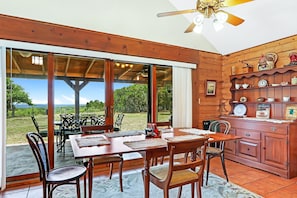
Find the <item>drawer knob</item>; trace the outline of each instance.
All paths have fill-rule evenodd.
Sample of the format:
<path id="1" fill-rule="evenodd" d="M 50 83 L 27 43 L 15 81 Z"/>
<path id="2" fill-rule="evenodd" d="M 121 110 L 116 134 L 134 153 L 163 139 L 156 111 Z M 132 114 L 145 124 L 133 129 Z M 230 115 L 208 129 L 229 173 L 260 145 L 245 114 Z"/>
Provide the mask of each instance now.
<path id="1" fill-rule="evenodd" d="M 246 133 L 245 136 L 248 137 L 251 135 L 248 133 Z"/>
<path id="2" fill-rule="evenodd" d="M 277 128 L 275 127 L 271 127 L 271 129 L 273 132 L 277 130 Z"/>

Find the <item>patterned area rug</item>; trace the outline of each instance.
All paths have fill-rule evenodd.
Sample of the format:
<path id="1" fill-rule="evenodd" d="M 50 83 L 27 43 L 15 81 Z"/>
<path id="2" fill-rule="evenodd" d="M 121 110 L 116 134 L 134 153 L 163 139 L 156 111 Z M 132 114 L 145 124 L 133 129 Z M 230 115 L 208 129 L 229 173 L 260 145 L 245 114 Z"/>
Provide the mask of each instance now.
<path id="1" fill-rule="evenodd" d="M 124 192 L 120 192 L 119 187 L 119 181 L 118 177 L 114 177 L 114 178 L 110 180 L 107 178 L 95 178 L 93 185 L 93 197 L 112 198 L 140 198 L 144 197 L 143 180 L 140 172 L 136 173 L 123 175 L 123 186 Z M 208 185 L 202 187 L 202 197 L 209 198 L 260 198 L 262 197 L 236 185 L 231 183 L 227 183 L 226 180 L 219 177 L 215 175 L 210 173 L 208 183 Z M 65 186 L 63 187 L 58 187 L 55 192 L 55 197 L 64 198 L 70 198 L 75 197 L 75 188 L 72 186 Z M 155 198 L 163 198 L 163 191 L 151 183 L 150 186 L 150 197 Z M 190 184 L 183 187 L 182 193 L 182 197 L 186 198 L 190 197 Z M 170 190 L 170 197 L 177 197 L 177 194 L 178 188 Z M 81 189 L 83 192 L 83 185 L 81 185 Z"/>

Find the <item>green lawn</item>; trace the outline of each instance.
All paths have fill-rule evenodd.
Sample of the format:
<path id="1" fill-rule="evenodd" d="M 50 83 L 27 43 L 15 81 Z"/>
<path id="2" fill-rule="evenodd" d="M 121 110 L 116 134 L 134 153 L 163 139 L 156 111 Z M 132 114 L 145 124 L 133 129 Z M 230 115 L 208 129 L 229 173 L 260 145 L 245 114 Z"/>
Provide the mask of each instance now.
<path id="1" fill-rule="evenodd" d="M 18 144 L 27 143 L 25 136 L 26 133 L 32 131 L 36 131 L 30 116 L 23 116 L 25 117 L 20 117 L 8 118 L 7 121 L 7 144 Z M 146 127 L 147 118 L 147 114 L 145 113 L 125 113 L 124 119 L 123 119 L 121 131 L 143 129 Z M 41 130 L 47 128 L 47 115 L 36 115 L 35 117 L 38 122 L 40 126 Z M 159 119 L 157 120 L 162 121 L 168 121 L 169 119 L 170 113 L 168 112 L 163 112 L 158 115 Z M 55 115 L 55 120 L 59 120 L 59 114 Z"/>

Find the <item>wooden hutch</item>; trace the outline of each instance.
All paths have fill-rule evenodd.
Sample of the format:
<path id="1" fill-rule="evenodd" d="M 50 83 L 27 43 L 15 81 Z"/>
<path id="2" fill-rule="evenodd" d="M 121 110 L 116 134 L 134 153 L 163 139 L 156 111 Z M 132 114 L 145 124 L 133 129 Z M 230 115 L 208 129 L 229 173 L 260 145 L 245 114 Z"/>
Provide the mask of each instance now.
<path id="1" fill-rule="evenodd" d="M 243 105 L 247 108 L 244 116 L 225 116 L 221 118 L 230 121 L 232 127 L 230 133 L 243 137 L 242 139 L 230 142 L 226 142 L 226 147 L 225 154 L 226 158 L 243 164 L 270 172 L 285 178 L 297 177 L 297 124 L 296 120 L 297 98 L 297 85 L 291 83 L 291 79 L 297 75 L 297 66 L 285 66 L 282 68 L 276 68 L 274 69 L 230 76 L 232 86 L 230 90 L 233 98 L 229 101 L 233 110 L 238 105 Z M 269 105 L 269 119 L 265 118 L 256 118 L 256 113 L 260 103 Z M 234 84 L 245 84 L 249 84 L 249 87 L 236 89 Z M 283 96 L 290 96 L 290 101 L 283 101 Z M 274 102 L 267 102 L 267 98 L 274 98 Z M 266 99 L 263 101 L 258 101 L 259 96 Z M 268 83 L 261 84 L 263 81 Z"/>

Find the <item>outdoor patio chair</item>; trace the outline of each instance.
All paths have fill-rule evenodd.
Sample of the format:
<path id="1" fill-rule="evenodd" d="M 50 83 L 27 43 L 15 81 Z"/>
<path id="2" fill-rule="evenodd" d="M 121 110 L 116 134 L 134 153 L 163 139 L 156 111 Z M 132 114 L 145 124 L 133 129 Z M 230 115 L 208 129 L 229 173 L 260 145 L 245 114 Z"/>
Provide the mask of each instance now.
<path id="1" fill-rule="evenodd" d="M 48 135 L 48 131 L 46 130 L 40 130 L 40 127 L 34 115 L 32 115 L 31 118 L 36 130 L 38 133 L 39 134 L 43 137 L 47 137 Z"/>
<path id="2" fill-rule="evenodd" d="M 205 152 L 207 145 L 207 138 L 193 138 L 186 140 L 176 140 L 175 141 L 173 137 L 172 140 L 168 140 L 167 144 L 167 148 L 169 152 L 169 163 L 164 164 L 150 167 L 149 171 L 149 175 L 150 181 L 158 187 L 162 189 L 164 194 L 164 198 L 169 198 L 169 189 L 180 187 L 179 190 L 178 197 L 181 197 L 182 186 L 187 184 L 191 184 L 191 194 L 192 198 L 194 198 L 194 187 L 196 183 L 196 189 L 197 197 L 201 198 L 201 185 L 203 181 L 203 174 L 205 163 Z M 190 154 L 191 158 L 189 161 L 186 157 L 185 159 L 180 159 L 180 154 L 184 154 Z M 198 157 L 196 154 L 198 147 L 201 151 L 201 155 Z M 144 171 L 141 172 L 144 174 Z"/>
<path id="3" fill-rule="evenodd" d="M 116 131 L 120 131 L 121 129 L 122 122 L 124 117 L 124 114 L 123 113 L 119 113 L 116 118 L 114 125 L 114 129 L 112 130 Z"/>
<path id="4" fill-rule="evenodd" d="M 43 129 L 41 130 L 39 125 L 34 115 L 32 115 L 31 118 L 33 123 L 36 130 L 42 137 L 46 137 L 48 136 L 48 132 L 47 129 Z M 54 135 L 57 136 L 57 142 L 58 140 L 58 135 L 60 134 L 60 130 L 56 129 L 54 131 Z"/>
<path id="5" fill-rule="evenodd" d="M 27 139 L 38 164 L 40 176 L 40 181 L 42 181 L 43 187 L 43 198 L 47 198 L 47 197 L 51 198 L 54 190 L 59 186 L 68 184 L 72 184 L 76 185 L 77 198 L 81 198 L 80 187 L 80 178 L 84 175 L 84 194 L 86 198 L 86 171 L 87 171 L 86 167 L 77 165 L 73 165 L 52 169 L 49 166 L 49 159 L 47 149 L 43 139 L 41 135 L 33 132 L 30 132 L 25 135 Z"/>
<path id="6" fill-rule="evenodd" d="M 104 164 L 108 164 L 109 166 L 109 179 L 113 178 L 112 177 L 113 169 L 113 164 L 115 163 L 119 163 L 119 176 L 120 188 L 121 192 L 123 192 L 122 175 L 123 162 L 123 158 L 122 154 L 115 154 L 113 155 L 99 156 L 94 158 L 94 164 L 97 165 Z M 92 126 L 81 126 L 81 130 L 83 135 L 98 134 L 106 132 L 107 133 L 112 131 L 113 127 L 112 125 L 106 125 L 102 126 L 98 125 L 94 125 Z M 90 166 L 89 162 L 87 161 L 84 162 L 84 163 L 86 167 Z"/>
<path id="7" fill-rule="evenodd" d="M 65 152 L 65 147 L 66 139 L 68 139 L 70 134 L 71 135 L 80 134 L 80 128 L 81 124 L 79 120 L 75 119 L 75 115 L 73 114 L 62 114 L 61 116 L 60 114 L 61 120 L 61 132 L 60 137 L 61 141 L 59 145 L 58 152 L 62 150 Z"/>
<path id="8" fill-rule="evenodd" d="M 91 121 L 91 125 L 102 125 L 100 126 L 105 125 L 105 115 L 99 115 L 97 116 L 92 116 L 90 117 Z"/>
<path id="9" fill-rule="evenodd" d="M 227 182 L 228 182 L 228 178 L 225 164 L 224 155 L 224 150 L 225 142 L 223 141 L 219 141 L 221 142 L 218 142 L 213 145 L 207 147 L 206 152 L 207 165 L 206 170 L 207 173 L 206 178 L 206 185 L 208 184 L 208 180 L 210 164 L 211 159 L 216 157 L 220 157 L 222 166 Z M 230 130 L 231 126 L 231 125 L 228 121 L 222 120 L 215 120 L 217 121 L 212 121 L 209 126 L 209 130 L 211 131 L 225 133 L 223 134 L 228 134 Z M 198 154 L 200 154 L 200 152 L 198 149 Z"/>

